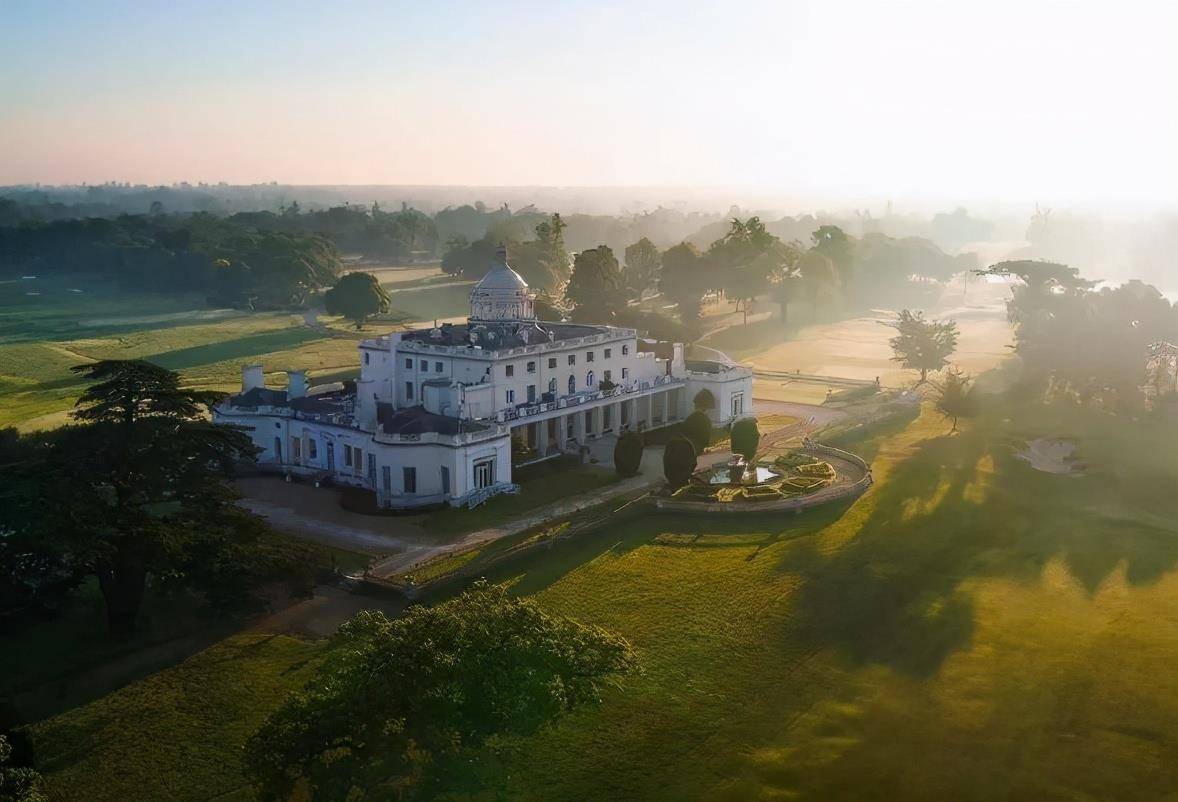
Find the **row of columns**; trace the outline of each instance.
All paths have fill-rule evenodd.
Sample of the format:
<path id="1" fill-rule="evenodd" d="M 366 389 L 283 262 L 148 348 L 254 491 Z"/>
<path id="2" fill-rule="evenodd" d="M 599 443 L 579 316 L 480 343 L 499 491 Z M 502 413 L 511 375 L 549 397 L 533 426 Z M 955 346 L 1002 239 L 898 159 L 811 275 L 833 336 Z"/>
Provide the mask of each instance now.
<path id="1" fill-rule="evenodd" d="M 614 401 L 610 404 L 572 410 L 556 417 L 520 425 L 529 446 L 535 450 L 537 458 L 548 456 L 551 446 L 563 451 L 570 449 L 571 441 L 577 446 L 585 445 L 591 436 L 600 436 L 607 433 L 619 434 L 623 431 L 637 431 L 654 428 L 673 422 L 679 419 L 677 387 L 667 391 Z"/>

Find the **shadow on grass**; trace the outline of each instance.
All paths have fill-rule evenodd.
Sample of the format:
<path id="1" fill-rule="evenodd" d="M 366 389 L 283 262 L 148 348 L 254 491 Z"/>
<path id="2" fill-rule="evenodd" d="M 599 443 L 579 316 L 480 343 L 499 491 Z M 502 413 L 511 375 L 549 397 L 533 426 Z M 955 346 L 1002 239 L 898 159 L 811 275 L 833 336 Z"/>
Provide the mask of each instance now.
<path id="1" fill-rule="evenodd" d="M 1063 558 L 1076 580 L 1091 594 L 1122 564 L 1131 585 L 1155 581 L 1178 564 L 1178 528 L 1140 519 L 1125 507 L 1115 485 L 1100 477 L 1063 477 L 1034 471 L 1000 444 L 1001 413 L 997 412 L 960 435 L 927 439 L 911 456 L 895 465 L 873 492 L 871 513 L 848 541 L 834 551 L 809 544 L 785 552 L 780 569 L 805 577 L 794 626 L 816 644 L 833 647 L 857 664 L 878 663 L 919 678 L 934 674 L 948 655 L 969 645 L 974 625 L 972 602 L 960 586 L 973 577 L 1037 582 L 1050 561 Z"/>
<path id="2" fill-rule="evenodd" d="M 315 341 L 326 339 L 322 331 L 300 326 L 259 333 L 239 338 L 164 352 L 143 357 L 147 361 L 172 370 L 181 370 L 229 360 L 251 357 L 261 354 L 293 348 Z"/>

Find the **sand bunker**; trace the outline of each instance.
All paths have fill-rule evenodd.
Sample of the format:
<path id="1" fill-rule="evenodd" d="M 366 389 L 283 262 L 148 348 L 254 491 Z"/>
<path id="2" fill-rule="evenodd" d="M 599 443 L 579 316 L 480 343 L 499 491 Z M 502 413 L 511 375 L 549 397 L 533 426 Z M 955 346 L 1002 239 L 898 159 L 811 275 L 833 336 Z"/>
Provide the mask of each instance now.
<path id="1" fill-rule="evenodd" d="M 1016 453 L 1017 457 L 1027 462 L 1035 469 L 1047 473 L 1067 475 L 1080 475 L 1083 469 L 1074 456 L 1075 444 L 1069 441 L 1044 438 L 1039 438 L 1027 442 L 1027 449 Z"/>

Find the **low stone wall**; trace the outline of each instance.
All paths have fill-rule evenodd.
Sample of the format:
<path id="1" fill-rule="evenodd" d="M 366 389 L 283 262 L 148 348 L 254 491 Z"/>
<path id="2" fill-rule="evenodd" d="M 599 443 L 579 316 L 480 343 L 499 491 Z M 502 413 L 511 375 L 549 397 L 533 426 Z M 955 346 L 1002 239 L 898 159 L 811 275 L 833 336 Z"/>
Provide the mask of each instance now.
<path id="1" fill-rule="evenodd" d="M 773 501 L 755 502 L 704 502 L 652 497 L 655 507 L 660 510 L 680 512 L 699 512 L 729 514 L 740 514 L 782 511 L 800 511 L 843 499 L 854 498 L 866 491 L 873 481 L 869 464 L 858 455 L 833 447 L 811 442 L 799 451 L 825 457 L 843 465 L 834 464 L 837 475 L 840 481 L 814 492 Z"/>

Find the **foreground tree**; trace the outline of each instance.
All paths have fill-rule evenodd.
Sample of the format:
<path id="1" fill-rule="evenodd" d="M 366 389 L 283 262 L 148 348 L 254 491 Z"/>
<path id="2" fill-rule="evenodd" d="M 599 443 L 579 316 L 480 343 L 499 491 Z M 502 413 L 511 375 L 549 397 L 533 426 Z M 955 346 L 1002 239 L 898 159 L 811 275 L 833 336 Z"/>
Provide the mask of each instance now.
<path id="1" fill-rule="evenodd" d="M 402 617 L 390 621 L 381 612 L 362 612 L 339 629 L 333 651 L 310 685 L 273 713 L 245 745 L 247 771 L 264 800 L 286 800 L 297 787 L 313 800 L 380 800 L 395 798 L 419 782 L 431 764 L 482 744 L 493 736 L 529 734 L 568 711 L 598 701 L 606 678 L 635 670 L 637 660 L 629 644 L 619 636 L 547 613 L 531 599 L 510 597 L 504 588 L 481 582 L 454 600 L 432 607 L 413 607 Z"/>
<path id="2" fill-rule="evenodd" d="M 36 770 L 12 765 L 12 747 L 6 736 L 0 734 L 0 802 L 48 802 L 48 796 L 43 792 L 42 777 Z"/>
<path id="3" fill-rule="evenodd" d="M 893 360 L 899 362 L 907 369 L 918 370 L 920 374 L 920 383 L 926 382 L 929 371 L 938 371 L 948 364 L 949 357 L 955 352 L 958 335 L 958 330 L 955 321 L 930 321 L 925 319 L 921 311 L 913 312 L 907 309 L 900 312 L 895 322 L 886 324 L 897 330 L 897 336 L 888 341 L 894 353 Z"/>
<path id="4" fill-rule="evenodd" d="M 760 433 L 756 418 L 745 418 L 733 423 L 731 430 L 731 445 L 732 451 L 745 457 L 747 461 L 752 461 L 755 457 L 760 438 Z"/>
<path id="5" fill-rule="evenodd" d="M 971 378 L 962 372 L 955 370 L 948 370 L 945 375 L 943 384 L 939 389 L 939 393 L 936 403 L 937 410 L 944 416 L 952 420 L 952 433 L 957 431 L 958 419 L 972 417 L 977 414 L 978 406 L 976 395 L 971 383 Z"/>
<path id="6" fill-rule="evenodd" d="M 34 435 L 10 452 L 16 456 L 0 467 L 0 523 L 7 532 L 5 558 L 26 559 L 31 554 L 76 577 L 95 576 L 105 602 L 109 629 L 114 635 L 128 635 L 135 628 L 149 574 L 184 581 L 212 580 L 215 584 L 226 577 L 216 567 L 233 570 L 233 559 L 222 561 L 223 556 L 258 539 L 260 528 L 233 506 L 228 480 L 234 464 L 255 454 L 250 438 L 237 430 L 212 424 L 207 413 L 220 394 L 182 389 L 176 373 L 142 361 L 106 360 L 73 369 L 94 382 L 81 396 L 74 417 L 85 424 Z"/>
<path id="7" fill-rule="evenodd" d="M 359 330 L 370 316 L 387 312 L 390 305 L 390 297 L 374 275 L 364 272 L 354 272 L 346 275 L 324 294 L 325 307 L 328 314 L 338 314 L 354 322 Z"/>
<path id="8" fill-rule="evenodd" d="M 674 488 L 682 487 L 689 481 L 696 468 L 697 462 L 697 452 L 692 442 L 686 437 L 680 436 L 671 439 L 665 446 L 663 458 L 664 475 L 669 485 Z"/>
<path id="9" fill-rule="evenodd" d="M 613 457 L 615 468 L 619 475 L 629 477 L 637 475 L 640 469 L 644 448 L 644 440 L 641 434 L 634 432 L 627 432 L 618 439 L 614 448 Z"/>
<path id="10" fill-rule="evenodd" d="M 617 260 L 608 246 L 604 245 L 578 253 L 575 258 L 573 269 L 565 294 L 574 307 L 574 318 L 581 321 L 606 321 L 625 305 L 622 276 Z"/>

